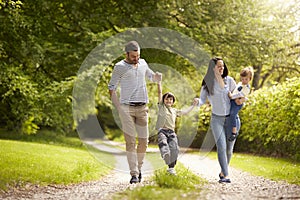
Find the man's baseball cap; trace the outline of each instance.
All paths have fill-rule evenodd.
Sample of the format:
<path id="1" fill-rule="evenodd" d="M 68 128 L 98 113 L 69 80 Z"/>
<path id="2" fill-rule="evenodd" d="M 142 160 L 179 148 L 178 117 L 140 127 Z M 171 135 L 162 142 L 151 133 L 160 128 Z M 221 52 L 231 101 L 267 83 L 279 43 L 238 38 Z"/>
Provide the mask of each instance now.
<path id="1" fill-rule="evenodd" d="M 132 41 L 128 42 L 125 46 L 125 52 L 136 51 L 140 51 L 140 49 L 139 44 L 135 41 Z"/>

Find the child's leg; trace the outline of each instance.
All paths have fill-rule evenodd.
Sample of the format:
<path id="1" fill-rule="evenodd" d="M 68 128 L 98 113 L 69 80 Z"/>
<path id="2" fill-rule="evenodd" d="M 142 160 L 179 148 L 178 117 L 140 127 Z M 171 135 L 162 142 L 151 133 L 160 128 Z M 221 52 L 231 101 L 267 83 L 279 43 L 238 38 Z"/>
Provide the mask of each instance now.
<path id="1" fill-rule="evenodd" d="M 167 165 L 171 164 L 170 163 L 170 150 L 167 139 L 166 135 L 161 131 L 158 134 L 158 145 L 160 150 L 161 156 L 164 160 Z"/>
<path id="2" fill-rule="evenodd" d="M 231 100 L 230 118 L 231 125 L 232 129 L 232 133 L 235 134 L 237 133 L 236 125 L 237 123 L 237 115 L 239 111 L 242 107 L 242 105 L 237 105 L 234 100 Z"/>
<path id="3" fill-rule="evenodd" d="M 172 163 L 168 166 L 173 169 L 176 164 L 179 152 L 179 149 L 177 136 L 175 132 L 173 132 L 171 133 L 170 134 L 168 138 L 168 142 L 170 150 L 171 155 L 170 158 L 170 163 Z"/>

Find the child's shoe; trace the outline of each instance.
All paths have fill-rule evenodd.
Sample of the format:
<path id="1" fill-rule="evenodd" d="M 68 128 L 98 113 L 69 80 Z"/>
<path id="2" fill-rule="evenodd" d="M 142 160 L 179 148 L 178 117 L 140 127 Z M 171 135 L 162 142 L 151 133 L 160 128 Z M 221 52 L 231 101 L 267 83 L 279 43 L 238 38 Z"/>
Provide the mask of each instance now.
<path id="1" fill-rule="evenodd" d="M 167 172 L 172 175 L 176 175 L 176 172 L 174 168 L 168 168 Z"/>

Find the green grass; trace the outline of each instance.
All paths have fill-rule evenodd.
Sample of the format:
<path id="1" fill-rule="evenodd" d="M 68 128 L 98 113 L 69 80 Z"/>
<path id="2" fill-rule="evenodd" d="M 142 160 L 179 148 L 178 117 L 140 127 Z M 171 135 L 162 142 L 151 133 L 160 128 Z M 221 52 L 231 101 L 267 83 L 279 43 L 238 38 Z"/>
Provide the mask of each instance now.
<path id="1" fill-rule="evenodd" d="M 8 131 L 1 129 L 0 130 L 0 139 L 13 140 L 22 141 L 33 142 L 37 143 L 55 145 L 64 146 L 68 147 L 85 149 L 85 147 L 82 142 L 79 138 L 78 135 L 73 134 L 73 137 L 67 136 L 60 134 L 54 132 L 50 130 L 41 130 L 37 132 L 37 134 L 32 135 L 20 134 L 13 132 Z"/>
<path id="2" fill-rule="evenodd" d="M 1 191 L 17 185 L 23 185 L 27 183 L 40 185 L 57 184 L 65 184 L 76 183 L 93 180 L 98 180 L 102 176 L 110 171 L 110 170 L 99 162 L 84 148 L 74 148 L 54 145 L 50 145 L 23 141 L 3 140 L 0 140 L 0 179 L 1 177 L 0 186 Z M 111 156 L 103 154 L 102 157 L 111 160 Z"/>
<path id="3" fill-rule="evenodd" d="M 300 185 L 300 163 L 296 163 L 286 159 L 283 159 L 267 157 L 248 155 L 246 154 L 234 153 L 231 162 L 231 166 L 241 170 L 246 171 L 254 175 L 261 176 L 272 180 L 279 181 L 286 181 L 289 183 Z"/>
<path id="4" fill-rule="evenodd" d="M 112 169 L 105 164 L 109 163 L 115 163 L 110 154 L 105 153 L 101 153 L 91 147 L 87 148 L 83 144 L 78 137 L 68 137 L 54 133 L 50 131 L 41 131 L 34 135 L 21 135 L 10 133 L 0 130 L 0 161 L 0 190 L 5 190 L 11 187 L 26 185 L 26 183 L 39 185 L 58 184 L 67 184 L 83 182 L 93 180 L 98 180 L 105 174 L 107 174 Z M 153 177 L 149 180 L 144 180 L 150 184 L 145 187 L 139 184 L 133 189 L 127 190 L 114 196 L 117 199 L 179 199 L 183 198 L 192 200 L 199 198 L 199 193 L 203 184 L 206 182 L 188 170 L 180 163 L 176 166 L 178 176 L 171 176 L 165 172 L 167 168 L 160 156 L 159 152 L 150 152 L 146 154 L 146 159 L 150 161 L 156 171 Z M 300 185 L 300 164 L 286 159 L 281 159 L 266 157 L 261 157 L 238 153 L 234 153 L 231 162 L 231 166 L 249 172 L 254 175 L 261 176 L 274 180 L 281 180 Z M 211 158 L 216 159 L 216 152 L 211 152 L 207 155 Z M 155 145 L 150 147 L 158 147 Z"/>
<path id="5" fill-rule="evenodd" d="M 175 168 L 177 172 L 177 176 L 170 175 L 166 171 L 167 167 L 162 168 L 155 171 L 154 175 L 149 181 L 149 185 L 143 186 L 138 186 L 134 189 L 130 189 L 115 195 L 114 199 L 138 200 L 142 200 L 146 199 L 148 200 L 163 199 L 167 200 L 176 199 L 180 199 L 184 198 L 193 200 L 199 198 L 199 192 L 201 191 L 201 187 L 206 181 L 197 176 L 184 167 L 180 162 Z"/>
<path id="6" fill-rule="evenodd" d="M 251 154 L 234 153 L 231 161 L 230 166 L 240 170 L 248 172 L 253 175 L 265 177 L 265 178 L 277 181 L 285 181 L 289 183 L 294 184 L 300 185 L 300 163 L 298 162 L 292 161 L 288 159 L 259 156 L 249 155 Z M 216 159 L 217 157 L 216 152 L 210 152 L 208 155 L 209 158 Z"/>

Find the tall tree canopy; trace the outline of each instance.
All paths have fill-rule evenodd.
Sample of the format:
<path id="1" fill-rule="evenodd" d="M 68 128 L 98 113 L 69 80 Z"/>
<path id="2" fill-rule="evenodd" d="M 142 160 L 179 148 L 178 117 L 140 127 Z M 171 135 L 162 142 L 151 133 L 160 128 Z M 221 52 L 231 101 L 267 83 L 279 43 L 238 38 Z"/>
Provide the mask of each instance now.
<path id="1" fill-rule="evenodd" d="M 296 0 L 278 3 L 268 0 L 230 0 L 224 1 L 218 0 L 176 1 L 172 0 L 154 1 L 111 0 L 107 1 L 99 0 L 64 0 L 54 1 L 46 0 L 42 1 L 36 0 L 0 0 L 0 83 L 0 117 L 1 125 L 11 129 L 19 130 L 28 133 L 33 133 L 40 127 L 50 127 L 65 132 L 73 129 L 71 106 L 73 84 L 82 63 L 91 50 L 106 39 L 129 28 L 150 27 L 163 27 L 181 32 L 193 38 L 203 45 L 209 55 L 224 57 L 229 65 L 232 73 L 236 73 L 244 66 L 253 66 L 255 70 L 254 88 L 258 89 L 272 81 L 283 81 L 286 77 L 299 76 L 299 18 L 300 2 Z M 198 77 L 190 76 L 194 73 L 191 64 L 174 55 L 168 55 L 171 59 L 166 59 L 160 56 L 161 52 L 153 52 L 149 51 L 144 54 L 151 60 L 167 64 L 189 77 L 191 83 L 196 87 Z M 106 91 L 99 89 L 97 102 L 99 107 L 109 98 Z M 104 73 L 104 82 L 98 85 L 103 88 L 110 75 L 109 70 Z"/>

